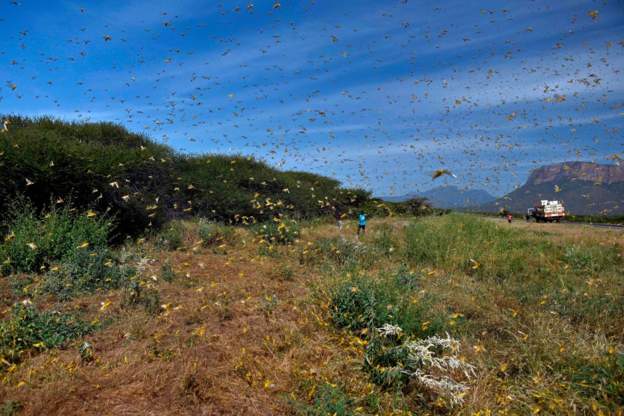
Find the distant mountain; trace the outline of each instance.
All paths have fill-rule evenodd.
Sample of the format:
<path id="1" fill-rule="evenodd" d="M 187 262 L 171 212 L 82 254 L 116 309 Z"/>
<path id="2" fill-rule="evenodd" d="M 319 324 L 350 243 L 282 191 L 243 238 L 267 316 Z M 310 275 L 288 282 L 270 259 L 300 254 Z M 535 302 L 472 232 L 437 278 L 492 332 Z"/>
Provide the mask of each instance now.
<path id="1" fill-rule="evenodd" d="M 389 201 L 398 202 L 404 201 L 413 198 L 427 198 L 432 205 L 438 208 L 453 209 L 473 207 L 493 202 L 496 198 L 484 190 L 463 190 L 455 186 L 440 186 L 421 193 L 416 193 L 393 197 L 389 197 L 381 198 Z"/>
<path id="2" fill-rule="evenodd" d="M 527 208 L 534 206 L 539 200 L 546 199 L 563 201 L 568 211 L 573 214 L 585 215 L 592 214 L 619 215 L 624 214 L 624 166 L 590 163 L 592 162 L 565 162 L 537 168 L 533 171 L 524 185 L 492 203 L 483 204 L 480 208 L 486 211 L 497 211 L 501 208 L 505 208 L 514 212 L 525 212 Z"/>

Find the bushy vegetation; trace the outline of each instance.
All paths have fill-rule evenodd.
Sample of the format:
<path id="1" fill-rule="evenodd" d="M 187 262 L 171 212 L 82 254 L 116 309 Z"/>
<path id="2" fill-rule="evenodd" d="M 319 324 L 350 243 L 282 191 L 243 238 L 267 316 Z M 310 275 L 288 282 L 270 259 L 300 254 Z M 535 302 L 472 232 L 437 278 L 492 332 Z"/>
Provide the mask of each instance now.
<path id="1" fill-rule="evenodd" d="M 11 311 L 11 316 L 6 320 L 0 322 L 0 363 L 18 363 L 26 353 L 32 350 L 41 350 L 58 347 L 73 339 L 81 337 L 89 333 L 94 329 L 92 325 L 81 321 L 70 315 L 57 312 L 40 312 L 33 306 L 20 304 L 16 304 Z"/>
<path id="2" fill-rule="evenodd" d="M 295 241 L 300 236 L 300 229 L 299 225 L 295 220 L 280 218 L 274 218 L 273 221 L 261 224 L 256 227 L 256 232 L 263 242 L 270 244 L 289 244 Z"/>
<path id="3" fill-rule="evenodd" d="M 94 211 L 78 212 L 70 206 L 54 207 L 45 212 L 37 212 L 29 202 L 21 201 L 10 207 L 7 223 L 9 231 L 0 246 L 0 256 L 3 274 L 24 273 L 38 273 L 44 275 L 42 290 L 65 300 L 79 293 L 91 292 L 98 289 L 117 288 L 135 271 L 120 264 L 108 245 L 111 226 L 111 221 L 106 217 L 99 217 Z"/>
<path id="4" fill-rule="evenodd" d="M 340 387 L 329 384 L 322 384 L 316 393 L 312 404 L 297 404 L 296 408 L 301 416 L 351 416 L 357 414 L 355 410 L 358 407 L 356 402 L 345 393 Z"/>
<path id="5" fill-rule="evenodd" d="M 178 221 L 171 221 L 160 231 L 156 237 L 155 241 L 157 246 L 163 249 L 169 250 L 173 251 L 182 248 L 184 243 L 184 227 L 182 223 Z"/>
<path id="6" fill-rule="evenodd" d="M 328 214 L 337 206 L 345 211 L 352 207 L 360 206 L 370 199 L 370 194 L 362 190 L 340 188 L 340 183 L 330 178 L 303 172 L 281 172 L 261 162 L 246 157 L 210 155 L 196 157 L 181 155 L 166 146 L 157 144 L 146 137 L 128 132 L 123 127 L 108 123 L 69 123 L 47 118 L 31 119 L 19 117 L 8 117 L 12 127 L 0 137 L 0 211 L 6 209 L 8 203 L 18 195 L 25 195 L 38 210 L 49 205 L 53 201 L 70 199 L 78 210 L 92 209 L 102 214 L 106 212 L 115 218 L 115 236 L 136 235 L 151 227 L 157 228 L 170 219 L 195 215 L 215 221 L 245 223 L 270 220 L 276 215 L 286 214 L 299 219 Z"/>
<path id="7" fill-rule="evenodd" d="M 88 212 L 77 216 L 73 208 L 66 206 L 59 207 L 53 206 L 49 211 L 42 213 L 37 212 L 31 204 L 22 200 L 10 207 L 6 221 L 8 231 L 0 245 L 0 254 L 4 273 L 27 272 L 38 272 L 48 270 L 51 265 L 58 263 L 70 263 L 74 261 L 85 253 L 89 253 L 107 248 L 111 223 L 108 217 L 98 217 L 94 212 L 92 216 Z"/>
<path id="8" fill-rule="evenodd" d="M 230 243 L 235 239 L 235 230 L 231 227 L 226 226 L 216 223 L 203 220 L 200 220 L 198 224 L 198 234 L 204 247 L 218 246 L 223 244 Z"/>
<path id="9" fill-rule="evenodd" d="M 345 280 L 332 289 L 331 296 L 330 310 L 332 319 L 335 325 L 341 328 L 346 328 L 357 333 L 368 333 L 386 324 L 399 325 L 406 333 L 424 336 L 437 333 L 443 328 L 443 321 L 437 316 L 433 315 L 429 309 L 431 299 L 425 298 L 416 300 L 416 292 L 407 290 L 401 283 L 399 279 L 388 276 L 382 276 L 376 279 L 366 275 Z"/>

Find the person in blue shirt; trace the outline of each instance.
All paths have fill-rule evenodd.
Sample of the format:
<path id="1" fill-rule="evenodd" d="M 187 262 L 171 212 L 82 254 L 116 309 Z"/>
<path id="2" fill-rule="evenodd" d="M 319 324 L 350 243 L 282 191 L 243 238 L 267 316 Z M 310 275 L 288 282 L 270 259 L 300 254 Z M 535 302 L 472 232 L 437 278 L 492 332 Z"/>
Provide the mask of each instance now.
<path id="1" fill-rule="evenodd" d="M 358 216 L 358 227 L 357 234 L 359 238 L 360 233 L 365 234 L 366 225 L 367 219 L 365 213 L 361 211 Z"/>

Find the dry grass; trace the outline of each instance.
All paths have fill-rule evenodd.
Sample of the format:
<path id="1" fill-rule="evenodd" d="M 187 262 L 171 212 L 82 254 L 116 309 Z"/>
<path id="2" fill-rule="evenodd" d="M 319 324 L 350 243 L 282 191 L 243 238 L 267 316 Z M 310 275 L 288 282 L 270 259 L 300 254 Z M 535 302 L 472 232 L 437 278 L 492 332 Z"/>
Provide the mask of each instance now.
<path id="1" fill-rule="evenodd" d="M 144 415 L 293 414 L 315 401 L 320 387 L 329 383 L 343 390 L 352 401 L 351 414 L 408 414 L 409 410 L 422 414 L 504 414 L 535 413 L 566 414 L 618 413 L 611 396 L 608 402 L 570 382 L 571 373 L 582 367 L 599 367 L 622 351 L 624 327 L 620 317 L 599 317 L 605 322 L 593 324 L 594 316 L 571 318 L 570 307 L 577 314 L 591 314 L 561 293 L 562 288 L 584 281 L 579 297 L 624 302 L 622 286 L 613 283 L 623 275 L 610 269 L 603 273 L 566 277 L 566 282 L 545 282 L 541 290 L 534 279 L 523 293 L 522 282 L 497 282 L 430 264 L 410 264 L 405 259 L 405 227 L 412 221 L 393 218 L 373 221 L 361 243 L 355 242 L 353 223 L 340 233 L 332 224 L 303 228 L 300 240 L 292 245 L 274 247 L 268 255 L 260 255 L 256 236 L 239 229 L 234 242 L 219 249 L 202 248 L 192 223 L 185 223 L 184 249 L 164 252 L 148 243 L 131 249 L 152 260 L 142 274 L 159 292 L 162 313 L 153 316 L 141 308 L 123 307 L 121 290 L 102 293 L 64 303 L 61 308 L 78 312 L 86 319 L 107 323 L 87 339 L 95 348 L 95 361 L 83 363 L 78 352 L 79 340 L 64 349 L 42 352 L 1 373 L 0 397 L 21 403 L 25 415 L 60 414 Z M 374 277 L 392 275 L 402 263 L 420 277 L 418 289 L 411 295 L 416 303 L 426 295 L 435 300 L 430 311 L 445 322 L 445 328 L 461 341 L 463 358 L 478 368 L 463 407 L 450 409 L 444 402 L 423 396 L 412 388 L 402 392 L 387 391 L 371 383 L 362 369 L 366 337 L 334 328 L 329 315 L 331 286 L 355 275 Z M 554 244 L 621 244 L 621 233 L 584 226 L 512 224 L 532 238 L 546 238 Z M 392 251 L 387 255 L 372 251 L 364 269 L 360 264 L 342 265 L 321 257 L 315 247 L 320 240 L 344 237 L 355 244 L 376 247 L 376 233 L 390 226 Z M 170 263 L 177 277 L 171 282 L 161 280 L 161 265 Z M 18 300 L 2 280 L 3 306 Z M 47 297 L 38 303 L 42 309 L 58 306 Z M 324 414 L 309 407 L 306 414 Z"/>

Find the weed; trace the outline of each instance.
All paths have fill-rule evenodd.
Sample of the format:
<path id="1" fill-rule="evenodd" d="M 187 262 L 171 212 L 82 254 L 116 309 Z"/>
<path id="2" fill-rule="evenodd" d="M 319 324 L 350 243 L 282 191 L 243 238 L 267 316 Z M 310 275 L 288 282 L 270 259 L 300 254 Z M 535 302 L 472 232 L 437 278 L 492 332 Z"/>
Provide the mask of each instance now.
<path id="1" fill-rule="evenodd" d="M 413 339 L 409 337 L 403 337 L 402 329 L 397 326 L 386 324 L 380 328 L 374 330 L 369 344 L 366 351 L 364 368 L 370 374 L 373 381 L 383 386 L 398 389 L 404 388 L 410 380 L 415 380 L 421 387 L 447 399 L 451 407 L 463 403 L 463 397 L 468 389 L 467 385 L 457 379 L 469 379 L 475 375 L 475 368 L 461 359 L 458 355 L 459 351 L 459 342 L 447 335 L 446 338 L 435 336 L 428 337 L 424 339 Z"/>
<path id="2" fill-rule="evenodd" d="M 222 225 L 204 220 L 200 220 L 198 224 L 198 234 L 202 242 L 202 247 L 208 247 L 225 244 L 233 241 L 235 234 L 234 228 Z"/>
<path id="3" fill-rule="evenodd" d="M 91 252 L 101 250 L 108 246 L 108 238 L 111 227 L 111 223 L 107 218 L 94 216 L 89 213 L 81 214 L 73 213 L 71 207 L 59 208 L 53 208 L 49 211 L 39 215 L 29 203 L 21 201 L 11 207 L 8 220 L 9 233 L 0 246 L 0 254 L 3 260 L 3 269 L 5 273 L 26 272 L 38 272 L 48 269 L 51 264 L 58 262 L 71 262 L 86 250 Z"/>
<path id="4" fill-rule="evenodd" d="M 168 263 L 164 263 L 161 267 L 161 274 L 160 272 L 161 279 L 165 281 L 170 283 L 176 279 L 176 274 L 172 267 L 170 263 L 166 262 Z"/>
<path id="5" fill-rule="evenodd" d="M 107 289 L 118 288 L 124 285 L 135 272 L 133 268 L 120 264 L 106 248 L 99 251 L 83 250 L 64 263 L 53 266 L 46 275 L 42 288 L 45 292 L 53 294 L 61 300 L 67 300 L 81 293 L 89 293 L 99 289 Z"/>
<path id="6" fill-rule="evenodd" d="M 332 238 L 325 238 L 319 239 L 316 243 L 314 253 L 316 262 L 327 260 L 343 269 L 348 270 L 352 269 L 356 267 L 366 268 L 373 264 L 375 260 L 375 255 L 367 245 L 351 241 L 342 237 L 336 237 Z"/>
<path id="7" fill-rule="evenodd" d="M 391 256 L 395 251 L 395 243 L 392 237 L 395 232 L 394 228 L 388 224 L 380 224 L 373 232 L 373 238 L 372 243 L 375 250 L 385 256 Z"/>
<path id="8" fill-rule="evenodd" d="M 20 362 L 24 354 L 30 350 L 40 350 L 58 347 L 75 338 L 83 336 L 94 330 L 93 325 L 85 323 L 70 315 L 54 312 L 40 312 L 33 306 L 21 304 L 16 304 L 12 309 L 10 318 L 0 323 L 0 358 L 10 363 Z"/>
<path id="9" fill-rule="evenodd" d="M 142 306 L 148 314 L 157 315 L 161 310 L 161 305 L 159 293 L 154 287 L 137 280 L 132 280 L 124 290 L 123 294 L 122 303 L 123 307 L 133 307 Z"/>
<path id="10" fill-rule="evenodd" d="M 376 280 L 365 277 L 358 277 L 338 284 L 331 292 L 330 311 L 334 324 L 341 328 L 347 328 L 353 331 L 371 330 L 387 323 L 398 325 L 405 329 L 407 333 L 425 335 L 435 333 L 442 328 L 443 322 L 440 317 L 430 316 L 428 300 L 424 299 L 414 302 L 404 288 L 395 284 L 396 279 L 384 279 Z"/>
<path id="11" fill-rule="evenodd" d="M 266 222 L 256 227 L 256 233 L 266 242 L 270 244 L 289 244 L 295 241 L 299 236 L 300 232 L 300 228 L 297 222 L 293 220 L 280 218 L 276 218 L 271 222 Z"/>
<path id="12" fill-rule="evenodd" d="M 294 280 L 294 271 L 287 265 L 281 265 L 273 270 L 272 277 L 282 281 L 290 281 Z"/>
<path id="13" fill-rule="evenodd" d="M 177 250 L 183 247 L 184 231 L 182 222 L 178 221 L 171 221 L 157 236 L 156 241 L 156 245 L 161 248 L 172 251 Z"/>
<path id="14" fill-rule="evenodd" d="M 343 389 L 334 385 L 328 384 L 322 384 L 316 391 L 312 404 L 298 406 L 298 413 L 303 416 L 348 416 L 355 415 L 356 402 L 345 393 Z"/>
<path id="15" fill-rule="evenodd" d="M 610 267 L 622 265 L 623 260 L 618 247 L 614 246 L 603 247 L 598 245 L 590 246 L 571 245 L 566 247 L 563 252 L 562 260 L 569 264 L 574 270 L 583 273 L 599 273 Z"/>

